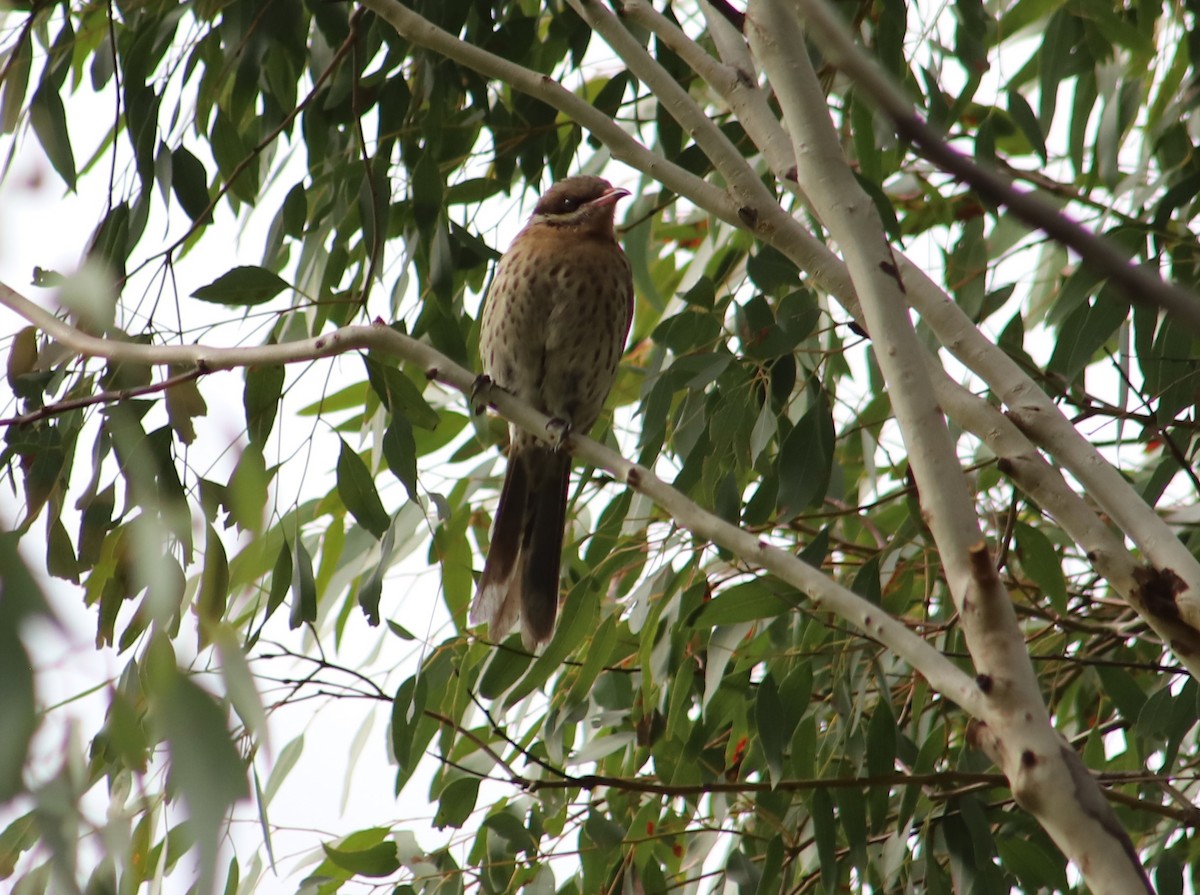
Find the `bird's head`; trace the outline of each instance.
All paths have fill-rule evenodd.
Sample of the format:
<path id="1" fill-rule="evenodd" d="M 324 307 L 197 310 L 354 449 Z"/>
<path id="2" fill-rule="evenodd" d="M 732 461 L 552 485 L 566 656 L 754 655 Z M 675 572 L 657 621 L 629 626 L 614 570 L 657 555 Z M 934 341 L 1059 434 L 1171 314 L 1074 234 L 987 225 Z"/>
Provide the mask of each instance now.
<path id="1" fill-rule="evenodd" d="M 567 229 L 611 237 L 613 232 L 615 205 L 617 201 L 630 194 L 627 190 L 613 187 L 608 181 L 594 176 L 580 175 L 567 178 L 556 183 L 538 200 L 529 224 Z"/>

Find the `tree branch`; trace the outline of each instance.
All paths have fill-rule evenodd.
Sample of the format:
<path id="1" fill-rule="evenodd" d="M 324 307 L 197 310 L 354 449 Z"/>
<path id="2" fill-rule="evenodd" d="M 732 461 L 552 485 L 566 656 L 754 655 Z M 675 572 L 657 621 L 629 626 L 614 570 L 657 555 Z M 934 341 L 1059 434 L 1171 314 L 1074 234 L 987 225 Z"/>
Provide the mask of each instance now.
<path id="1" fill-rule="evenodd" d="M 651 151 L 635 140 L 608 116 L 551 78 L 460 40 L 395 0 L 364 0 L 363 5 L 377 14 L 394 27 L 400 36 L 487 76 L 501 81 L 554 107 L 591 132 L 607 146 L 615 158 L 638 169 L 715 216 L 733 223 L 738 223 L 737 207 L 724 190 L 708 183 L 678 165 Z"/>
<path id="2" fill-rule="evenodd" d="M 859 186 L 843 156 L 824 97 L 806 51 L 806 37 L 797 17 L 770 0 L 751 1 L 746 32 L 779 100 L 796 154 L 798 180 L 844 253 L 921 491 L 921 503 L 947 570 L 947 578 L 988 705 L 988 717 L 978 727 L 992 730 L 990 754 L 1011 782 L 1016 800 L 1032 813 L 1098 892 L 1129 892 L 1149 886 L 1128 838 L 1088 774 L 1079 775 L 1066 756 L 1078 759 L 1053 728 L 1010 601 L 993 567 L 950 437 L 935 401 L 920 346 L 908 314 L 905 285 L 872 202 Z M 1067 798 L 1047 797 L 1053 791 Z"/>
<path id="3" fill-rule="evenodd" d="M 95 405 L 111 403 L 160 392 L 164 392 L 173 387 L 198 379 L 208 371 L 201 366 L 145 386 L 114 391 L 106 391 L 82 397 L 60 401 L 14 417 L 0 418 L 0 426 L 20 426 L 73 410 Z"/>
<path id="4" fill-rule="evenodd" d="M 860 50 L 836 13 L 822 0 L 794 0 L 819 41 L 826 56 L 845 73 L 892 119 L 900 135 L 919 146 L 924 157 L 964 182 L 989 201 L 1007 207 L 1016 217 L 1078 253 L 1086 264 L 1118 283 L 1131 301 L 1159 306 L 1200 335 L 1200 298 L 1192 292 L 1165 281 L 1142 266 L 1131 264 L 1128 255 L 1111 241 L 1097 235 L 1066 216 L 1036 194 L 1017 191 L 1011 181 L 995 171 L 984 168 L 947 144 L 945 138 L 913 111 L 912 103 L 869 56 Z"/>
<path id="5" fill-rule="evenodd" d="M 1001 469 L 1056 519 L 1092 560 L 1094 566 L 1171 647 L 1194 675 L 1200 678 L 1200 632 L 1162 601 L 1148 600 L 1133 575 L 1138 565 L 1122 543 L 1065 481 L 1061 473 L 1043 459 L 1026 436 L 994 406 L 964 390 L 930 354 L 927 366 L 938 403 L 949 417 L 981 439 L 1001 459 Z M 716 61 L 646 0 L 625 0 L 623 17 L 650 30 L 682 59 L 726 101 L 779 180 L 811 206 L 796 180 L 795 155 L 786 131 L 771 110 L 754 72 L 753 60 L 741 32 L 734 31 L 719 14 L 707 19 L 724 62 Z M 826 288 L 841 288 L 832 293 L 861 326 L 867 327 L 856 294 L 839 279 L 836 283 L 822 282 Z M 805 238 L 799 253 L 807 258 L 818 257 L 826 269 L 842 265 L 821 243 Z M 787 252 L 795 260 L 797 251 Z"/>
<path id="6" fill-rule="evenodd" d="M 591 439 L 572 434 L 567 446 L 573 454 L 649 497 L 701 541 L 710 541 L 741 556 L 747 563 L 775 574 L 811 599 L 813 606 L 829 610 L 893 651 L 924 676 L 935 690 L 978 717 L 986 702 L 970 677 L 897 619 L 788 552 L 774 546 L 704 510 L 642 466 L 633 463 Z M 155 346 L 109 341 L 82 333 L 0 283 L 0 304 L 8 307 L 70 349 L 82 355 L 149 364 L 198 363 L 213 371 L 252 365 L 305 362 L 362 348 L 385 352 L 419 366 L 430 379 L 452 387 L 469 397 L 475 389 L 477 376 L 429 346 L 383 325 L 345 327 L 315 338 L 256 347 Z M 493 389 L 489 398 L 502 417 L 535 434 L 545 434 L 550 419 L 500 389 Z"/>
<path id="7" fill-rule="evenodd" d="M 1200 638 L 1200 563 L 1114 467 L 1076 430 L 1044 392 L 1007 355 L 983 335 L 965 313 L 917 266 L 897 252 L 895 256 L 909 301 L 950 352 L 969 369 L 978 374 L 1009 407 L 1009 416 L 1035 444 L 1046 450 L 1081 482 L 1088 494 L 1141 550 L 1158 574 L 1181 584 L 1165 594 L 1160 587 L 1152 594 L 1129 594 L 1131 605 L 1160 607 L 1153 615 L 1161 629 L 1168 621 L 1184 635 L 1168 640 L 1181 654 Z M 725 193 L 646 149 L 598 110 L 551 79 L 461 41 L 433 25 L 395 0 L 367 0 L 366 5 L 380 13 L 406 38 L 541 99 L 580 123 L 606 144 L 612 153 L 724 221 L 750 229 L 808 273 L 815 285 L 835 298 L 859 320 L 858 298 L 844 264 L 769 197 L 741 207 Z M 1200 664 L 1200 655 L 1188 654 L 1189 667 Z M 769 125 L 762 119 L 760 138 L 769 137 Z M 727 34 L 721 46 L 734 42 L 733 34 Z"/>

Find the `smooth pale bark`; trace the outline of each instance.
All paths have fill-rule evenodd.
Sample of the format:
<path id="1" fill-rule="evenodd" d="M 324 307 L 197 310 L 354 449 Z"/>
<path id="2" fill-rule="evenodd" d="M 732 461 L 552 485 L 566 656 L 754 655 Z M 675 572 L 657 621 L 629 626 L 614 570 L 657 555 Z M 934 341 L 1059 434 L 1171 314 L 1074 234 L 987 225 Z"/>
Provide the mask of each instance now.
<path id="1" fill-rule="evenodd" d="M 1051 724 L 1012 604 L 992 563 L 952 441 L 939 410 L 908 309 L 907 290 L 873 202 L 860 187 L 844 157 L 817 78 L 804 47 L 807 40 L 796 13 L 771 0 L 751 1 L 747 17 L 747 35 L 778 99 L 795 149 L 797 180 L 843 254 L 852 277 L 920 490 L 921 507 L 936 541 L 985 700 L 985 711 L 974 728 L 974 741 L 994 759 L 1010 781 L 1016 800 L 1034 815 L 1097 893 L 1128 893 L 1150 888 L 1130 841 L 1090 775 L 1077 773 L 1078 759 Z"/>

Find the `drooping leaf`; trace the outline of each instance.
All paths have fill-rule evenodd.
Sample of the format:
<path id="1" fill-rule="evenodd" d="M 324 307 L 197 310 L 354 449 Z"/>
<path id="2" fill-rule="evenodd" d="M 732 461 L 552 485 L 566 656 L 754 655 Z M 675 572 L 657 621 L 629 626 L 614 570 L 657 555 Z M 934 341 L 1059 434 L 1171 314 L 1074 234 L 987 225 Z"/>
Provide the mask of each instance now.
<path id="1" fill-rule="evenodd" d="M 273 429 L 286 376 L 285 368 L 280 364 L 246 367 L 243 400 L 249 439 L 252 444 L 262 445 Z"/>
<path id="2" fill-rule="evenodd" d="M 342 440 L 337 466 L 338 495 L 356 521 L 377 538 L 381 538 L 390 525 L 390 519 L 380 499 L 369 470 L 361 458 Z"/>
<path id="3" fill-rule="evenodd" d="M 72 192 L 76 189 L 77 171 L 63 104 L 57 91 L 51 83 L 43 81 L 42 85 L 35 91 L 29 113 L 32 126 L 53 167 Z"/>
<path id="4" fill-rule="evenodd" d="M 802 417 L 785 437 L 778 458 L 779 485 L 778 506 L 784 515 L 792 515 L 824 498 L 832 473 L 834 442 L 834 426 L 830 407 L 822 397 L 814 401 L 812 408 Z"/>

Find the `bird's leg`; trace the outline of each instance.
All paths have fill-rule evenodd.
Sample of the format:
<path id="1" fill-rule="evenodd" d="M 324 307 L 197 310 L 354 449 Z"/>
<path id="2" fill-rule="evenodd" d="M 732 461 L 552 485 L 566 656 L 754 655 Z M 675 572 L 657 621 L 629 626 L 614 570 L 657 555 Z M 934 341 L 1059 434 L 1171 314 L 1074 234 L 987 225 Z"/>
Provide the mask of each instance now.
<path id="1" fill-rule="evenodd" d="M 566 447 L 572 428 L 571 424 L 568 420 L 558 417 L 552 417 L 546 424 L 547 439 L 554 451 L 561 451 Z"/>
<path id="2" fill-rule="evenodd" d="M 482 414 L 490 403 L 491 391 L 497 386 L 490 376 L 485 373 L 481 373 L 474 379 L 469 397 L 472 414 L 477 415 Z"/>

